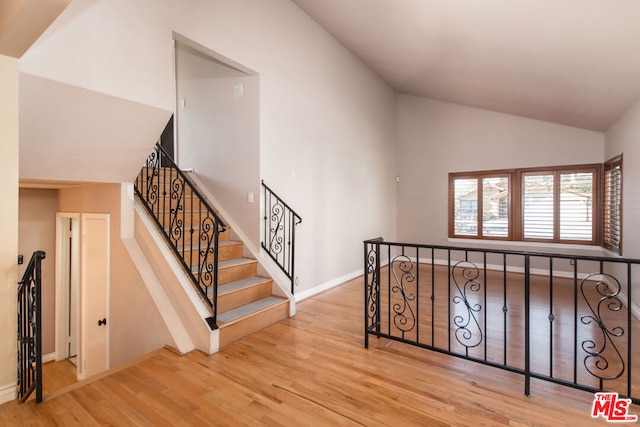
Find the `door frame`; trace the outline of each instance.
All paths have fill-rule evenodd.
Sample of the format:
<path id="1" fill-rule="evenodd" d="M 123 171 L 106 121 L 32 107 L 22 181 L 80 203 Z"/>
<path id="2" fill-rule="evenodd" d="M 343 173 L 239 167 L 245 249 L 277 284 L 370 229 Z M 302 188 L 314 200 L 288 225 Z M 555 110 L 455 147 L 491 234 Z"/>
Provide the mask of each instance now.
<path id="1" fill-rule="evenodd" d="M 78 308 L 80 304 L 79 296 L 80 262 L 80 213 L 74 213 L 58 212 L 56 215 L 56 238 L 55 246 L 56 250 L 55 263 L 55 361 L 60 361 L 67 358 L 66 351 L 69 326 L 69 315 L 70 307 L 68 303 L 67 283 L 65 279 L 65 270 L 70 268 L 62 263 L 70 260 L 61 254 L 67 252 L 65 233 L 66 235 L 68 222 L 71 221 L 72 249 L 72 253 L 71 264 L 69 273 L 77 282 L 78 293 L 76 296 L 76 355 L 79 349 L 80 321 Z"/>

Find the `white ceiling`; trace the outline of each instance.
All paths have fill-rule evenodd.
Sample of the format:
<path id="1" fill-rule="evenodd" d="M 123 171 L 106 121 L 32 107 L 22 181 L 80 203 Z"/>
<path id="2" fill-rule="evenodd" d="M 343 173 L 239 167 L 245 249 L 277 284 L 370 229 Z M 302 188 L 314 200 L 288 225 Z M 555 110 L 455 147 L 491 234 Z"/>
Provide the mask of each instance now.
<path id="1" fill-rule="evenodd" d="M 640 98 L 640 0 L 291 0 L 296 4 L 393 87 L 398 92 L 441 100 L 598 131 L 605 131 Z"/>

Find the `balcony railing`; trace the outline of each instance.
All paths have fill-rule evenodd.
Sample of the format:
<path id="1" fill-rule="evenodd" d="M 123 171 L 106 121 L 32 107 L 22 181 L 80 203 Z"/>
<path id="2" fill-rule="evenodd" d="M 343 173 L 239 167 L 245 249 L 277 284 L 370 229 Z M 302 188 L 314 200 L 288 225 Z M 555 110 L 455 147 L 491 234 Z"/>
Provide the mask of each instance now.
<path id="1" fill-rule="evenodd" d="M 364 241 L 364 289 L 365 345 L 368 349 L 370 335 L 394 340 L 524 375 L 524 394 L 530 395 L 532 378 L 591 392 L 610 391 L 631 399 L 636 404 L 640 403 L 640 368 L 633 355 L 639 354 L 640 344 L 634 339 L 640 332 L 640 322 L 634 317 L 630 308 L 634 284 L 640 276 L 640 260 L 617 258 L 585 257 L 567 255 L 385 242 L 381 238 Z"/>

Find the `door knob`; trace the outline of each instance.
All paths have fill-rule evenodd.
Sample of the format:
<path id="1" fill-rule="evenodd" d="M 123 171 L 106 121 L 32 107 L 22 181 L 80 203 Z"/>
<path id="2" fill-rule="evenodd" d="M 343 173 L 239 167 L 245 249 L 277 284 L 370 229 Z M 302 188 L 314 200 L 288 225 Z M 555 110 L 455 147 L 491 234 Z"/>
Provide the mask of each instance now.
<path id="1" fill-rule="evenodd" d="M 105 325 L 107 324 L 107 321 L 105 317 L 104 319 L 100 320 L 98 320 L 98 326 Z"/>

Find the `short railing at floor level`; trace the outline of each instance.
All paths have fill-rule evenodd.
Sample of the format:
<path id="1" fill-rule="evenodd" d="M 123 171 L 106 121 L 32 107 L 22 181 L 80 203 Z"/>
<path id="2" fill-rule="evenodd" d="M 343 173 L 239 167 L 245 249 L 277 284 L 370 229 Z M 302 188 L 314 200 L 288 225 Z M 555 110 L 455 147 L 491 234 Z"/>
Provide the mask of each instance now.
<path id="1" fill-rule="evenodd" d="M 302 222 L 302 218 L 292 209 L 262 181 L 262 185 L 264 192 L 263 198 L 264 204 L 264 237 L 261 246 L 286 275 L 291 282 L 291 293 L 294 294 L 295 278 L 295 232 L 296 226 Z"/>
<path id="2" fill-rule="evenodd" d="M 635 279 L 640 273 L 640 260 L 618 258 L 584 257 L 567 255 L 386 242 L 380 238 L 364 241 L 364 291 L 365 347 L 369 347 L 369 335 L 386 338 L 477 362 L 524 375 L 524 394 L 530 395 L 531 379 L 542 380 L 590 392 L 610 391 L 640 404 L 640 361 L 631 357 L 640 350 L 640 343 L 633 339 L 640 331 L 640 323 L 629 308 Z"/>
<path id="3" fill-rule="evenodd" d="M 36 394 L 36 403 L 42 402 L 42 356 L 41 281 L 41 263 L 45 256 L 45 251 L 34 252 L 18 285 L 18 338 L 17 361 L 18 368 L 17 379 L 17 389 L 18 399 L 23 403 L 35 390 Z"/>
<path id="4" fill-rule="evenodd" d="M 206 319 L 212 330 L 217 328 L 218 257 L 219 233 L 226 231 L 226 226 L 212 207 L 159 144 L 156 144 L 155 149 L 150 155 L 135 181 L 134 186 L 135 192 L 146 209 L 148 211 L 184 269 L 210 310 L 211 316 Z"/>

